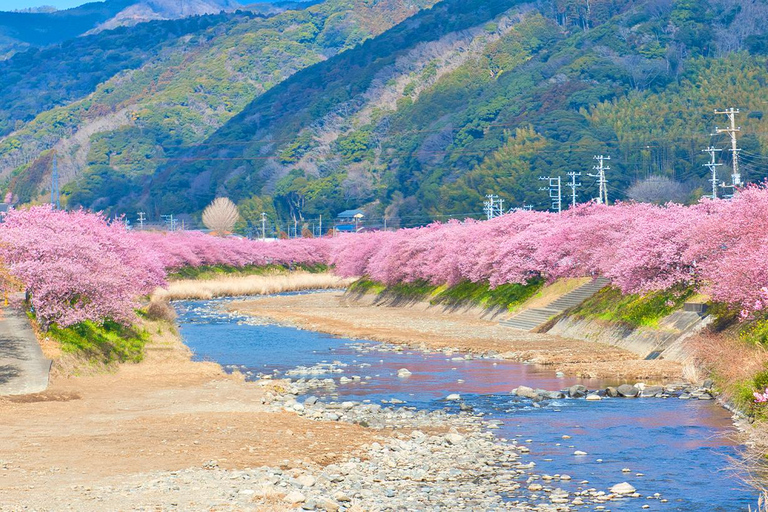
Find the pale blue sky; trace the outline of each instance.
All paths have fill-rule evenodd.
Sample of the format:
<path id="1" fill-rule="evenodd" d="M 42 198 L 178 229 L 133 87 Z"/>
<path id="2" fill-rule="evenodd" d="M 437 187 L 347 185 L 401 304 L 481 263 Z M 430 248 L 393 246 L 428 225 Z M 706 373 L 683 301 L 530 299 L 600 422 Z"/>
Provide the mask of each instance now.
<path id="1" fill-rule="evenodd" d="M 0 0 L 0 10 L 7 11 L 32 7 L 37 7 L 43 5 L 50 5 L 60 9 L 63 9 L 77 6 L 92 0 Z"/>

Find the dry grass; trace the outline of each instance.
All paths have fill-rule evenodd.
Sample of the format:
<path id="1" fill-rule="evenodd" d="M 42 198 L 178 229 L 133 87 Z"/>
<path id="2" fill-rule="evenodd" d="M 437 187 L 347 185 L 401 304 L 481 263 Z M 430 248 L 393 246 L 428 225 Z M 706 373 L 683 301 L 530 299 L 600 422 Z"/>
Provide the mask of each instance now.
<path id="1" fill-rule="evenodd" d="M 768 367 L 768 351 L 762 346 L 741 342 L 737 337 L 727 333 L 704 333 L 689 339 L 686 346 L 695 359 L 695 366 L 701 368 L 708 374 L 715 375 L 722 386 L 722 390 L 726 398 L 730 398 L 735 390 L 729 388 L 729 384 L 735 384 L 751 378 Z"/>
<path id="2" fill-rule="evenodd" d="M 158 288 L 153 295 L 153 300 L 162 301 L 184 299 L 210 299 L 215 297 L 257 295 L 266 295 L 284 292 L 314 289 L 323 289 L 344 288 L 355 280 L 342 278 L 329 273 L 318 273 L 294 272 L 289 274 L 238 276 L 234 277 L 224 277 L 208 280 L 181 280 L 170 283 L 167 289 Z"/>

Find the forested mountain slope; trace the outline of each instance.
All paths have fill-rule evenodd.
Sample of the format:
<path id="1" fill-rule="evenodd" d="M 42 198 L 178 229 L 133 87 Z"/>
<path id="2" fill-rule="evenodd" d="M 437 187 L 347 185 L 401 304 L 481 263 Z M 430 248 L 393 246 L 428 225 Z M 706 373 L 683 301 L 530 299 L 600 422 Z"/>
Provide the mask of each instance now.
<path id="1" fill-rule="evenodd" d="M 550 206 L 539 177 L 581 172 L 580 201 L 596 196 L 594 180 L 588 177 L 596 154 L 610 155 L 609 197 L 620 200 L 634 181 L 660 174 L 678 182 L 690 200 L 705 192 L 707 172 L 701 150 L 710 144 L 725 148 L 724 138 L 709 135 L 727 121 L 713 110 L 732 106 L 740 108 L 740 141 L 746 177 L 755 182 L 766 176 L 762 162 L 768 161 L 768 131 L 763 113 L 768 72 L 768 35 L 760 20 L 768 18 L 768 4 L 760 0 L 537 0 L 447 0 L 421 3 L 330 0 L 305 10 L 263 19 L 229 20 L 164 45 L 158 55 L 100 84 L 91 96 L 38 114 L 0 142 L 0 171 L 16 170 L 8 186 L 24 201 L 46 193 L 46 150 L 55 146 L 72 181 L 67 187 L 69 204 L 129 212 L 141 208 L 152 214 L 197 214 L 215 195 L 228 195 L 238 202 L 247 221 L 257 222 L 262 210 L 284 219 L 309 219 L 354 207 L 366 207 L 372 220 L 386 216 L 391 225 L 409 225 L 481 212 L 484 194 L 497 193 L 511 206 Z"/>
<path id="2" fill-rule="evenodd" d="M 715 126 L 726 122 L 714 116 L 714 108 L 741 107 L 742 144 L 750 180 L 764 177 L 762 162 L 768 135 L 762 116 L 766 88 L 766 28 L 756 21 L 768 15 L 766 3 L 723 0 L 540 2 L 446 0 L 362 46 L 297 74 L 255 101 L 199 147 L 164 165 L 145 192 L 158 210 L 198 210 L 215 195 L 230 195 L 253 213 L 274 206 L 283 217 L 312 218 L 367 204 L 370 213 L 396 224 L 402 216 L 410 225 L 446 216 L 482 212 L 482 201 L 486 193 L 499 193 L 510 207 L 531 204 L 545 209 L 550 202 L 537 177 L 550 175 L 565 178 L 568 171 L 582 172 L 581 201 L 597 196 L 593 180 L 589 178 L 595 154 L 611 155 L 610 197 L 621 198 L 632 181 L 661 173 L 684 183 L 692 197 L 705 191 L 707 171 L 701 149 L 711 143 L 723 146 L 723 139 L 709 137 Z"/>
<path id="3" fill-rule="evenodd" d="M 0 123 L 13 130 L 0 141 L 0 176 L 10 176 L 9 186 L 23 203 L 46 193 L 44 176 L 37 172 L 49 149 L 56 149 L 63 179 L 67 181 L 81 175 L 86 186 L 78 189 L 87 196 L 89 185 L 111 188 L 115 193 L 99 202 L 86 198 L 81 201 L 96 208 L 126 196 L 126 182 L 136 183 L 178 148 L 204 139 L 256 97 L 297 71 L 323 60 L 391 27 L 434 0 L 384 0 L 373 2 L 330 0 L 303 10 L 291 10 L 266 18 L 247 13 L 201 17 L 169 22 L 152 22 L 80 38 L 38 53 L 50 53 L 36 60 L 37 53 L 17 54 L 5 64 L 8 69 L 30 76 L 49 66 L 62 68 L 60 73 L 53 72 L 53 85 L 27 80 L 9 80 L 0 99 Z M 12 92 L 29 87 L 34 90 L 21 95 Z"/>

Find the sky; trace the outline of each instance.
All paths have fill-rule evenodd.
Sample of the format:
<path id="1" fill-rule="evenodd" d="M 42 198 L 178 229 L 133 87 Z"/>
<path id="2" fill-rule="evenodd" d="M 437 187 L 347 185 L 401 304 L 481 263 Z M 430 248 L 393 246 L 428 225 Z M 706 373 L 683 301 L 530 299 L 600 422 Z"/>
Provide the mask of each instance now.
<path id="1" fill-rule="evenodd" d="M 32 7 L 38 7 L 42 5 L 49 5 L 61 9 L 74 7 L 93 0 L 0 0 L 0 10 L 7 11 Z"/>

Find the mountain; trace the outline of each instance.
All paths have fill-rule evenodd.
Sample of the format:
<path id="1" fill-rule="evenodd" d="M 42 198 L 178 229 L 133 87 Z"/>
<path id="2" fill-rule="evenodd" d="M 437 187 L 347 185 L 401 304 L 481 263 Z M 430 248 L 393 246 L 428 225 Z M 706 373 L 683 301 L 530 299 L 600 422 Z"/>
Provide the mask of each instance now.
<path id="1" fill-rule="evenodd" d="M 729 0 L 538 2 L 445 0 L 363 45 L 296 74 L 256 100 L 203 143 L 162 166 L 144 192 L 148 203 L 163 211 L 196 211 L 217 195 L 228 195 L 247 207 L 252 201 L 270 201 L 283 218 L 314 218 L 365 205 L 370 217 L 387 217 L 390 225 L 421 223 L 450 216 L 481 215 L 485 194 L 499 193 L 509 206 L 550 207 L 548 192 L 540 190 L 540 176 L 561 177 L 565 199 L 567 171 L 581 172 L 580 201 L 597 196 L 595 180 L 589 177 L 597 154 L 611 155 L 610 199 L 623 199 L 632 183 L 654 175 L 665 175 L 682 184 L 692 200 L 709 188 L 703 148 L 712 143 L 725 147 L 725 140 L 709 135 L 727 120 L 713 111 L 731 106 L 741 107 L 742 166 L 751 182 L 766 178 L 763 162 L 768 161 L 768 127 L 763 117 L 766 88 L 766 28 L 758 21 L 768 15 L 766 2 L 743 3 Z"/>
<path id="2" fill-rule="evenodd" d="M 592 170 L 594 154 L 611 155 L 609 178 L 610 200 L 626 198 L 633 184 L 650 176 L 667 176 L 691 201 L 706 191 L 708 174 L 702 149 L 711 143 L 725 149 L 725 139 L 709 135 L 727 120 L 713 111 L 738 106 L 742 171 L 751 182 L 764 179 L 768 152 L 768 120 L 763 116 L 768 70 L 768 33 L 760 21 L 768 16 L 768 4 L 759 0 L 537 0 L 447 0 L 421 3 L 338 0 L 266 18 L 222 20 L 196 33 L 166 40 L 152 55 L 97 85 L 93 93 L 22 120 L 0 142 L 0 172 L 13 172 L 8 187 L 24 201 L 47 193 L 46 150 L 56 147 L 68 182 L 67 203 L 119 212 L 148 211 L 153 218 L 165 213 L 196 215 L 212 198 L 223 194 L 237 201 L 247 222 L 256 223 L 262 210 L 285 220 L 334 216 L 342 209 L 364 207 L 373 221 L 386 216 L 390 225 L 413 225 L 454 216 L 481 215 L 485 194 L 497 193 L 511 206 L 550 207 L 548 193 L 540 190 L 542 175 L 562 178 L 564 191 L 568 172 L 581 172 L 580 201 L 597 196 Z M 730 165 L 730 154 L 723 150 L 723 164 Z"/>
<path id="3" fill-rule="evenodd" d="M 7 58 L 19 51 L 59 43 L 83 35 L 124 26 L 133 26 L 139 23 L 155 20 L 170 20 L 240 10 L 246 10 L 261 14 L 273 14 L 303 2 L 260 2 L 245 6 L 236 0 L 107 0 L 87 3 L 78 7 L 62 10 L 52 10 L 42 9 L 8 12 L 0 11 L 0 59 Z"/>
<path id="4" fill-rule="evenodd" d="M 92 178 L 110 188 L 127 180 L 138 182 L 183 146 L 201 142 L 254 99 L 299 70 L 322 61 L 390 28 L 435 0 L 331 0 L 315 5 L 300 3 L 295 8 L 268 17 L 242 12 L 143 23 L 73 39 L 44 49 L 26 51 L 0 64 L 0 147 L 0 174 L 23 201 L 35 200 L 45 190 L 34 174 L 26 171 L 49 150 L 56 149 L 63 183 L 80 176 L 77 200 L 94 207 L 114 205 L 113 197 L 94 196 Z M 106 178 L 107 169 L 121 169 Z M 125 187 L 116 186 L 126 200 Z"/>

